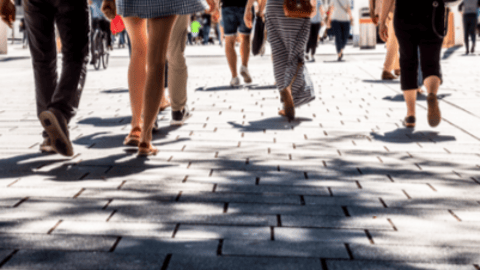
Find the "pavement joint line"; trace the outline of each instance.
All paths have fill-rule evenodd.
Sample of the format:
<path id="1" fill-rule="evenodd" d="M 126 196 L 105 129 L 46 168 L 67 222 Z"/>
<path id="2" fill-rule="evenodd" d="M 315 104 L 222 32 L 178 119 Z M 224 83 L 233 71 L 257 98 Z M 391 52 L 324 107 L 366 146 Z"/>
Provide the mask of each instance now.
<path id="1" fill-rule="evenodd" d="M 380 162 L 381 163 L 383 163 L 383 161 L 378 155 L 377 158 Z"/>
<path id="2" fill-rule="evenodd" d="M 272 225 L 270 228 L 270 239 L 271 241 L 275 241 L 274 231 L 274 227 Z"/>
<path id="3" fill-rule="evenodd" d="M 302 206 L 306 205 L 305 199 L 303 195 L 298 196 L 300 197 L 300 205 L 304 205 Z"/>
<path id="4" fill-rule="evenodd" d="M 107 174 L 109 173 L 107 172 L 110 172 L 113 168 L 113 166 L 109 166 L 107 169 L 107 171 L 106 169 L 104 173 Z M 119 190 L 121 187 L 120 185 L 120 187 Z M 125 180 L 124 182 L 126 182 Z"/>
<path id="5" fill-rule="evenodd" d="M 402 188 L 402 191 L 409 200 L 412 199 L 410 195 L 404 190 Z"/>
<path id="6" fill-rule="evenodd" d="M 429 183 L 427 183 L 427 187 L 428 186 L 435 192 L 437 192 L 437 190 Z"/>
<path id="7" fill-rule="evenodd" d="M 304 172 L 304 176 L 306 180 L 307 179 L 308 181 L 309 177 L 307 172 Z"/>
<path id="8" fill-rule="evenodd" d="M 127 182 L 127 180 L 123 180 L 119 186 L 118 185 L 117 190 L 121 190 L 123 187 Z"/>
<path id="9" fill-rule="evenodd" d="M 14 255 L 20 251 L 17 249 L 14 250 L 5 258 L 0 262 L 0 268 L 1 268 L 10 260 L 11 260 Z"/>
<path id="10" fill-rule="evenodd" d="M 179 192 L 175 199 L 175 202 L 178 202 L 180 200 L 182 193 L 182 191 L 179 191 Z"/>
<path id="11" fill-rule="evenodd" d="M 351 217 L 351 216 L 348 210 L 347 206 L 341 206 L 342 209 L 346 217 Z"/>
<path id="12" fill-rule="evenodd" d="M 117 236 L 117 238 L 113 245 L 109 251 L 110 252 L 114 252 L 115 250 L 122 238 L 120 235 L 118 238 Z"/>
<path id="13" fill-rule="evenodd" d="M 387 152 L 391 152 L 390 151 L 385 145 L 384 148 Z"/>
<path id="14" fill-rule="evenodd" d="M 14 180 L 14 181 L 7 185 L 7 187 L 9 187 L 13 186 L 13 185 L 21 180 L 21 178 L 18 178 Z"/>
<path id="15" fill-rule="evenodd" d="M 323 160 L 322 161 L 324 167 L 328 167 L 326 162 L 327 161 Z"/>
<path id="16" fill-rule="evenodd" d="M 256 177 L 255 181 L 255 185 L 257 185 L 257 187 L 260 183 L 260 177 Z"/>
<path id="17" fill-rule="evenodd" d="M 358 188 L 360 189 L 364 189 L 363 188 L 359 181 L 357 180 L 355 180 L 356 183 Z"/>
<path id="18" fill-rule="evenodd" d="M 277 227 L 282 227 L 281 215 L 279 214 L 277 214 Z"/>
<path id="19" fill-rule="evenodd" d="M 452 211 L 454 210 L 450 210 L 449 208 L 448 212 L 458 221 L 461 222 L 462 220 Z"/>
<path id="20" fill-rule="evenodd" d="M 88 172 L 84 174 L 77 180 L 83 180 L 91 173 Z"/>
<path id="21" fill-rule="evenodd" d="M 328 270 L 328 268 L 327 264 L 326 259 L 322 258 L 320 260 L 320 265 L 321 263 L 322 270 Z"/>
<path id="22" fill-rule="evenodd" d="M 52 232 L 64 221 L 60 219 L 47 233 L 48 235 L 52 234 Z"/>
<path id="23" fill-rule="evenodd" d="M 113 210 L 112 212 L 106 220 L 106 222 L 109 222 L 112 217 L 114 216 L 117 211 L 118 210 Z"/>
<path id="24" fill-rule="evenodd" d="M 479 182 L 476 178 L 472 177 L 471 176 L 471 180 L 472 180 L 476 183 L 480 185 L 480 180 Z"/>
<path id="25" fill-rule="evenodd" d="M 223 213 L 226 214 L 228 212 L 229 202 L 225 202 L 224 204 Z"/>
<path id="26" fill-rule="evenodd" d="M 176 235 L 181 225 L 180 223 L 176 223 L 176 224 L 172 233 L 172 237 L 170 238 L 175 238 Z"/>
<path id="27" fill-rule="evenodd" d="M 374 240 L 368 229 L 365 229 L 365 233 L 367 237 L 372 245 L 375 244 Z"/>
<path id="28" fill-rule="evenodd" d="M 30 149 L 31 149 L 38 145 L 39 145 L 38 141 L 37 143 L 35 143 L 29 147 L 27 148 Z"/>
<path id="29" fill-rule="evenodd" d="M 329 193 L 330 197 L 333 197 L 334 195 L 332 190 L 331 187 L 327 187 L 327 189 Z"/>
<path id="30" fill-rule="evenodd" d="M 414 163 L 416 167 L 420 170 L 422 170 L 421 166 L 417 163 Z"/>
<path id="31" fill-rule="evenodd" d="M 354 257 L 352 252 L 348 243 L 346 243 L 344 244 L 350 259 L 350 260 L 354 260 Z"/>
<path id="32" fill-rule="evenodd" d="M 395 182 L 391 175 L 389 174 L 387 174 L 387 178 L 392 182 Z"/>
<path id="33" fill-rule="evenodd" d="M 218 184 L 214 184 L 212 191 L 212 193 L 215 193 L 217 188 Z"/>
<path id="34" fill-rule="evenodd" d="M 357 170 L 360 175 L 363 175 L 363 173 L 360 168 L 357 167 Z"/>
<path id="35" fill-rule="evenodd" d="M 102 207 L 102 210 L 106 210 L 111 203 L 112 201 L 113 203 L 113 199 L 109 199 L 105 205 L 106 206 Z"/>
<path id="36" fill-rule="evenodd" d="M 387 204 L 386 204 L 382 198 L 379 198 L 380 203 L 382 204 L 384 208 L 388 208 Z"/>
<path id="37" fill-rule="evenodd" d="M 26 197 L 22 199 L 14 205 L 13 206 L 12 208 L 16 208 L 22 204 L 23 203 L 27 201 L 28 199 L 29 201 L 29 197 Z"/>
<path id="38" fill-rule="evenodd" d="M 186 183 L 188 179 L 188 175 L 186 175 L 182 181 L 182 183 Z M 188 167 L 187 166 L 187 168 L 188 168 Z"/>
<path id="39" fill-rule="evenodd" d="M 474 266 L 476 270 L 480 270 L 480 266 L 477 264 L 472 265 Z"/>
<path id="40" fill-rule="evenodd" d="M 398 231 L 397 227 L 394 225 L 393 221 L 389 218 L 387 218 L 387 220 L 390 224 L 392 227 L 394 231 Z"/>
<path id="41" fill-rule="evenodd" d="M 81 190 L 73 196 L 74 199 L 78 198 L 86 189 L 85 188 L 81 188 Z"/>

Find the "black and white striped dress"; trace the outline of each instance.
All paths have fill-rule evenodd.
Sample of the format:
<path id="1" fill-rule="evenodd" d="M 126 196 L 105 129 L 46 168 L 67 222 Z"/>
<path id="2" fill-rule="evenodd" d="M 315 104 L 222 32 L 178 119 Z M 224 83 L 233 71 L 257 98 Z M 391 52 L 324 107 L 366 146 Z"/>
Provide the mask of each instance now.
<path id="1" fill-rule="evenodd" d="M 266 23 L 268 39 L 271 46 L 274 69 L 274 73 L 278 89 L 282 90 L 289 85 L 297 70 L 298 63 L 304 61 L 304 53 L 310 30 L 310 18 L 290 18 L 285 16 L 283 8 L 284 0 L 268 0 L 266 8 Z M 304 65 L 299 71 L 296 79 L 292 87 L 292 94 L 295 107 L 303 105 L 315 99 L 313 84 Z"/>

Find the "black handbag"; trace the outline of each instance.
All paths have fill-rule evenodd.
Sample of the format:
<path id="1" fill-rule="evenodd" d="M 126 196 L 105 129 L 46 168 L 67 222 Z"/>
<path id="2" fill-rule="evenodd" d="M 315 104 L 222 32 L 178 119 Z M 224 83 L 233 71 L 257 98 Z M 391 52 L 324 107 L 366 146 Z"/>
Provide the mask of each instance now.
<path id="1" fill-rule="evenodd" d="M 253 34 L 251 50 L 252 50 L 252 54 L 255 56 L 259 54 L 264 43 L 265 39 L 264 30 L 265 32 L 265 24 L 263 21 L 263 19 L 256 15 L 253 28 Z"/>

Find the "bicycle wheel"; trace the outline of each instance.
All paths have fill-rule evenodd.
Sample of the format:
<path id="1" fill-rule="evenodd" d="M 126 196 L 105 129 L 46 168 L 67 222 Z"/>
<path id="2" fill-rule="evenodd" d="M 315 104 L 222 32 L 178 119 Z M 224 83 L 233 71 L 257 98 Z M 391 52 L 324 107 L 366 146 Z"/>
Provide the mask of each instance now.
<path id="1" fill-rule="evenodd" d="M 95 70 L 99 70 L 101 64 L 102 58 L 101 60 L 102 54 L 102 46 L 99 33 L 97 32 L 94 37 L 94 66 Z"/>
<path id="2" fill-rule="evenodd" d="M 109 52 L 107 46 L 107 39 L 105 35 L 102 40 L 103 42 L 103 49 L 102 60 L 102 64 L 104 69 L 107 69 L 109 61 Z"/>

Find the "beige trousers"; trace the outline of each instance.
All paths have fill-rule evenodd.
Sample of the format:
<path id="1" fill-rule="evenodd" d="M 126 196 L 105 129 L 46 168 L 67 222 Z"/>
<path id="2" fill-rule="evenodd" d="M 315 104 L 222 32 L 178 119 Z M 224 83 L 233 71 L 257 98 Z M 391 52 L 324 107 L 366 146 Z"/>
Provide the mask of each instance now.
<path id="1" fill-rule="evenodd" d="M 180 15 L 177 19 L 173 27 L 171 34 L 167 52 L 168 70 L 168 87 L 171 103 L 172 111 L 179 111 L 183 109 L 187 101 L 187 81 L 188 75 L 186 61 L 184 53 L 186 47 L 187 33 L 187 29 L 189 21 L 189 15 Z"/>
<path id="2" fill-rule="evenodd" d="M 390 13 L 388 18 L 387 21 L 388 35 L 388 39 L 386 45 L 387 50 L 384 65 L 384 71 L 391 72 L 394 70 L 398 70 L 400 69 L 399 58 L 399 47 L 394 28 L 393 23 L 393 13 Z"/>

